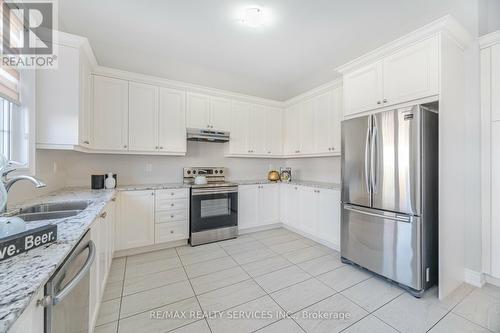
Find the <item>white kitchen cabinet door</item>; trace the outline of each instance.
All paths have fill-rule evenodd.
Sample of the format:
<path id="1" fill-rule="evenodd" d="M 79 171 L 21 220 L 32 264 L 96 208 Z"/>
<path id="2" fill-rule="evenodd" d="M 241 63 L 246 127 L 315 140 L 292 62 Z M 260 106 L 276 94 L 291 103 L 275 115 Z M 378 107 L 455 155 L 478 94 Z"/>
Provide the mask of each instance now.
<path id="1" fill-rule="evenodd" d="M 258 185 L 257 196 L 257 207 L 258 214 L 257 221 L 258 225 L 266 225 L 278 223 L 280 222 L 280 191 L 279 184 L 265 184 L 261 185 Z"/>
<path id="2" fill-rule="evenodd" d="M 229 154 L 248 154 L 250 149 L 248 148 L 249 144 L 248 134 L 249 128 L 249 123 L 251 108 L 251 104 L 237 101 L 232 102 L 230 135 L 229 150 Z"/>
<path id="3" fill-rule="evenodd" d="M 439 42 L 438 37 L 433 37 L 402 50 L 384 59 L 383 64 L 383 105 L 392 105 L 438 94 L 439 74 Z"/>
<path id="4" fill-rule="evenodd" d="M 301 132 L 300 119 L 301 115 L 300 108 L 300 103 L 295 105 L 291 106 L 285 111 L 284 120 L 284 126 L 285 136 L 284 149 L 286 155 L 292 155 L 300 153 L 300 130 Z"/>
<path id="5" fill-rule="evenodd" d="M 316 198 L 317 196 L 317 223 L 318 221 L 316 236 L 337 248 L 340 249 L 340 191 L 327 189 L 317 189 Z"/>
<path id="6" fill-rule="evenodd" d="M 266 130 L 265 141 L 265 150 L 267 155 L 272 156 L 277 156 L 282 155 L 283 151 L 283 142 L 282 119 L 282 110 L 278 108 L 271 107 L 267 108 L 265 130 Z"/>
<path id="7" fill-rule="evenodd" d="M 185 93 L 182 91 L 164 88 L 159 88 L 159 102 L 158 125 L 158 143 L 159 151 L 161 152 L 186 153 L 186 120 L 185 97 Z"/>
<path id="8" fill-rule="evenodd" d="M 244 185 L 238 187 L 238 228 L 243 229 L 253 227 L 258 224 L 257 218 L 258 218 L 257 212 L 258 200 L 257 202 L 258 190 L 258 185 Z"/>
<path id="9" fill-rule="evenodd" d="M 382 84 L 382 63 L 378 63 L 372 64 L 359 69 L 351 73 L 344 75 L 343 81 L 344 91 L 344 116 L 349 116 L 376 108 L 382 106 L 383 97 Z"/>
<path id="10" fill-rule="evenodd" d="M 334 137 L 333 128 L 334 114 L 333 105 L 333 92 L 330 90 L 313 98 L 317 101 L 314 105 L 314 135 L 315 139 L 314 150 L 315 153 L 330 153 L 333 145 L 333 135 Z"/>
<path id="11" fill-rule="evenodd" d="M 103 287 L 100 281 L 100 273 L 101 248 L 101 238 L 106 237 L 102 235 L 101 228 L 100 218 L 97 218 L 97 220 L 93 222 L 93 224 L 90 230 L 90 238 L 93 242 L 95 246 L 96 250 L 96 255 L 93 262 L 90 270 L 89 305 L 89 328 L 94 326 L 98 316 L 98 311 L 101 295 L 101 291 Z"/>
<path id="12" fill-rule="evenodd" d="M 317 103 L 317 98 L 312 98 L 302 103 L 300 121 L 300 125 L 301 129 L 300 134 L 300 154 L 309 154 L 314 152 L 315 146 L 315 113 L 314 113 Z"/>
<path id="13" fill-rule="evenodd" d="M 317 235 L 317 220 L 318 216 L 317 197 L 317 189 L 309 187 L 301 187 L 300 192 L 300 207 L 301 205 L 300 218 L 299 229 L 304 232 L 308 234 L 313 236 Z"/>
<path id="14" fill-rule="evenodd" d="M 187 122 L 187 128 L 202 129 L 210 129 L 210 97 L 207 95 L 192 93 L 187 93 L 187 108 L 186 112 Z"/>
<path id="15" fill-rule="evenodd" d="M 256 155 L 262 155 L 266 154 L 266 125 L 267 109 L 265 106 L 254 104 L 251 109 L 249 118 L 250 120 L 247 126 L 249 126 L 248 132 L 249 148 L 249 153 Z"/>
<path id="16" fill-rule="evenodd" d="M 491 122 L 491 253 L 491 275 L 500 279 L 500 209 L 498 205 L 500 201 L 500 121 Z"/>
<path id="17" fill-rule="evenodd" d="M 283 214 L 284 218 L 284 223 L 294 228 L 299 229 L 300 227 L 301 203 L 301 198 L 300 193 L 302 188 L 299 186 L 288 184 L 282 184 L 285 188 L 284 193 L 284 205 L 281 206 L 285 209 Z"/>
<path id="18" fill-rule="evenodd" d="M 210 129 L 218 131 L 230 131 L 231 121 L 231 101 L 228 99 L 216 97 L 210 97 Z"/>
<path id="19" fill-rule="evenodd" d="M 92 71 L 90 62 L 83 51 L 80 50 L 80 101 L 79 99 L 80 107 L 79 118 L 78 122 L 79 128 L 79 144 L 85 147 L 91 147 L 93 141 L 92 134 L 92 107 L 91 103 L 92 97 Z M 63 84 L 68 84 L 65 80 Z"/>
<path id="20" fill-rule="evenodd" d="M 143 246 L 154 245 L 154 191 L 122 191 L 119 195 L 118 214 L 116 224 L 116 236 L 115 240 L 116 246 L 116 250 L 124 250 Z"/>
<path id="21" fill-rule="evenodd" d="M 8 331 L 8 333 L 45 333 L 44 324 L 44 313 L 45 307 L 39 305 L 38 301 L 44 298 L 44 287 L 38 289 L 32 297 L 30 302 L 24 310 L 20 316 L 13 324 Z"/>
<path id="22" fill-rule="evenodd" d="M 491 85 L 490 89 L 491 93 L 491 120 L 496 121 L 500 120 L 500 58 L 500 44 L 496 44 L 491 47 L 491 56 L 490 61 Z"/>
<path id="23" fill-rule="evenodd" d="M 127 150 L 128 146 L 128 105 L 129 101 L 128 96 L 128 81 L 100 76 L 93 76 L 93 133 L 94 141 L 92 145 L 94 149 L 109 150 Z"/>
<path id="24" fill-rule="evenodd" d="M 36 121 L 37 129 L 37 143 L 44 144 L 73 145 L 78 145 L 78 129 L 80 91 L 79 88 L 79 50 L 68 46 L 59 45 L 58 69 L 43 69 L 37 70 L 36 81 L 37 117 Z"/>
<path id="25" fill-rule="evenodd" d="M 332 113 L 332 128 L 331 132 L 332 136 L 330 137 L 331 143 L 331 152 L 336 153 L 341 153 L 341 123 L 342 119 L 343 99 L 343 90 L 342 85 L 333 89 L 332 104 L 333 102 Z"/>
<path id="26" fill-rule="evenodd" d="M 158 151 L 158 145 L 157 138 L 158 136 L 158 87 L 141 83 L 129 82 L 129 151 Z"/>

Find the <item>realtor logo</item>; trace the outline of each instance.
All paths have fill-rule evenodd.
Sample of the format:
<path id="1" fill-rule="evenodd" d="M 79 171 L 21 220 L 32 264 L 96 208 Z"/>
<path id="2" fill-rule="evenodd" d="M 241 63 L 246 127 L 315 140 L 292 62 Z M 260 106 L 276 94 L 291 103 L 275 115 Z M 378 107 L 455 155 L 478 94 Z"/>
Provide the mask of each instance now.
<path id="1" fill-rule="evenodd" d="M 56 2 L 48 0 L 42 1 L 33 0 L 27 1 L 22 0 L 6 2 L 0 0 L 2 4 L 2 25 L 1 34 L 2 38 L 1 65 L 9 67 L 36 68 L 55 68 L 57 57 L 55 53 L 54 33 L 55 29 L 54 25 L 57 21 L 56 10 Z"/>

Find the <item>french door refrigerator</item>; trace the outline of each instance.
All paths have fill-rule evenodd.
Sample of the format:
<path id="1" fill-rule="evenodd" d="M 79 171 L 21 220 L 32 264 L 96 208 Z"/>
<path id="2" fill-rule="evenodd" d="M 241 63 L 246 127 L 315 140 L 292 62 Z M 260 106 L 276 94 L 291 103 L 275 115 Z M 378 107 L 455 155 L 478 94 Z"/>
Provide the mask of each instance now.
<path id="1" fill-rule="evenodd" d="M 420 105 L 392 110 L 348 120 L 342 121 L 342 202 L 341 225 L 341 256 L 343 261 L 361 266 L 398 284 L 418 297 L 428 288 L 437 282 L 438 254 L 438 128 L 437 102 L 426 106 Z"/>

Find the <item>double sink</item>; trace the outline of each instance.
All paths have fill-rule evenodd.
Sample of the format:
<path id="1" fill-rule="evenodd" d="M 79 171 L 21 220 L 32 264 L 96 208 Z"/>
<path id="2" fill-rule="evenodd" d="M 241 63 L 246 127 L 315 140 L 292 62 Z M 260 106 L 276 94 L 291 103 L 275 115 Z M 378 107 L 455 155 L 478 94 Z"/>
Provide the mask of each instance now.
<path id="1" fill-rule="evenodd" d="M 26 222 L 48 220 L 64 218 L 74 216 L 80 213 L 90 205 L 92 201 L 88 200 L 83 200 L 81 201 L 77 201 L 59 202 L 39 204 L 22 208 L 9 213 L 8 216 L 15 216 L 21 218 Z"/>

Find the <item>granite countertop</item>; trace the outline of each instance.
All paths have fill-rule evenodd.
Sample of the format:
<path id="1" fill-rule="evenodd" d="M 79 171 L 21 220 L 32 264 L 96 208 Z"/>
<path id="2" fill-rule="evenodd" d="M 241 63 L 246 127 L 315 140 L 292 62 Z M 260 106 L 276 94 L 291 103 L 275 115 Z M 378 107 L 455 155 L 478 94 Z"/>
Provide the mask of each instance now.
<path id="1" fill-rule="evenodd" d="M 289 184 L 303 186 L 328 189 L 335 189 L 337 190 L 341 188 L 341 183 L 325 182 L 308 181 L 296 180 L 292 180 L 294 181 L 284 183 Z M 274 182 L 267 180 L 262 179 L 260 180 L 232 180 L 230 181 L 239 185 L 248 185 L 265 184 L 282 183 L 280 182 Z"/>
<path id="2" fill-rule="evenodd" d="M 82 237 L 100 213 L 103 208 L 116 194 L 115 190 L 94 190 L 78 188 L 60 190 L 10 208 L 18 208 L 39 203 L 82 200 L 87 200 L 91 201 L 90 205 L 78 215 L 66 218 L 27 223 L 27 229 L 39 227 L 51 223 L 57 225 L 58 238 L 56 242 L 37 248 L 0 262 L 0 332 L 6 332 L 30 303 L 36 291 L 43 286 Z"/>
<path id="3" fill-rule="evenodd" d="M 178 183 L 159 183 L 155 184 L 143 184 L 125 185 L 121 185 L 116 188 L 117 191 L 122 191 L 143 190 L 150 190 L 167 189 L 171 189 L 190 188 L 190 184 Z"/>

